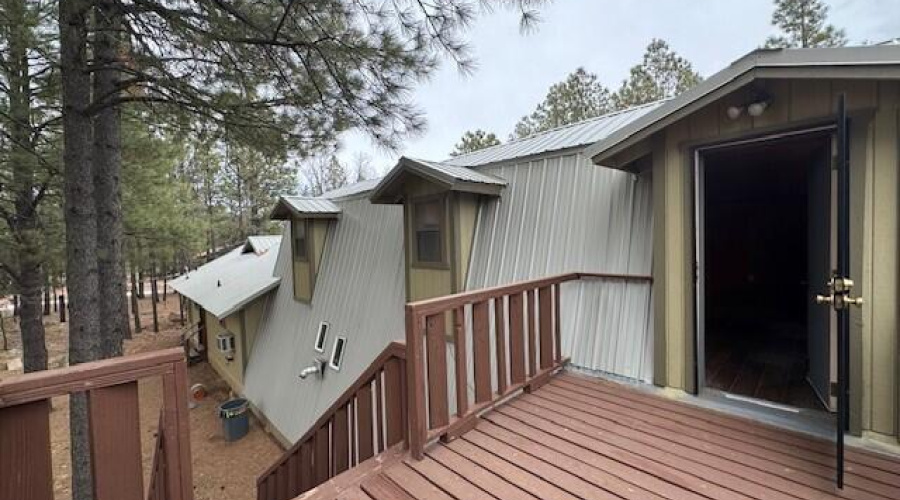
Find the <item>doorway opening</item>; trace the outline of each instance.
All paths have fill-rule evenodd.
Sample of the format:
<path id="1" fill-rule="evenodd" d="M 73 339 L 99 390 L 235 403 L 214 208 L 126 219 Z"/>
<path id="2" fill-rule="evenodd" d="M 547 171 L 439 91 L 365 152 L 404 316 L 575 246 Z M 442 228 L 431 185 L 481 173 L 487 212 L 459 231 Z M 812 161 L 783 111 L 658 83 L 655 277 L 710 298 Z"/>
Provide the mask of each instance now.
<path id="1" fill-rule="evenodd" d="M 763 400 L 792 408 L 822 410 L 829 408 L 832 361 L 831 318 L 828 308 L 816 304 L 813 297 L 822 292 L 832 267 L 831 241 L 832 227 L 831 204 L 831 134 L 807 134 L 790 137 L 708 149 L 698 154 L 698 246 L 701 272 L 698 293 L 700 331 L 698 346 L 701 387 L 752 400 Z"/>

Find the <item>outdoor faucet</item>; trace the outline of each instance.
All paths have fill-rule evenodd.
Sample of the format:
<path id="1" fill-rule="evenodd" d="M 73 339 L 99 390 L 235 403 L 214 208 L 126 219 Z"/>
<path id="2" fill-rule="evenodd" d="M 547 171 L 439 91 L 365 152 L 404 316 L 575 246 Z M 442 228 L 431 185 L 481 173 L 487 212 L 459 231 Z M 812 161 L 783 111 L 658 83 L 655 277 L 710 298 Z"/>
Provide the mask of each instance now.
<path id="1" fill-rule="evenodd" d="M 323 378 L 326 364 L 326 360 L 319 358 L 315 358 L 313 364 L 305 368 L 298 374 L 301 379 L 306 379 L 309 375 L 316 374 L 319 378 Z"/>

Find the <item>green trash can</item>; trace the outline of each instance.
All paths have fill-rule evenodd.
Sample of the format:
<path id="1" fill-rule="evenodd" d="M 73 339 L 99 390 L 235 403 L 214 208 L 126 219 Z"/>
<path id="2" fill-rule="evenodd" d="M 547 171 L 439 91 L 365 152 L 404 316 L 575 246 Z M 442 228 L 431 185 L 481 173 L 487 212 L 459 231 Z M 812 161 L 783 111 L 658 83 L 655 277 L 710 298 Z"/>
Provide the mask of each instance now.
<path id="1" fill-rule="evenodd" d="M 237 398 L 222 403 L 219 407 L 219 416 L 222 421 L 223 427 L 223 434 L 226 441 L 231 442 L 239 440 L 247 434 L 249 430 L 249 417 L 248 410 L 249 404 L 247 400 L 242 398 Z"/>

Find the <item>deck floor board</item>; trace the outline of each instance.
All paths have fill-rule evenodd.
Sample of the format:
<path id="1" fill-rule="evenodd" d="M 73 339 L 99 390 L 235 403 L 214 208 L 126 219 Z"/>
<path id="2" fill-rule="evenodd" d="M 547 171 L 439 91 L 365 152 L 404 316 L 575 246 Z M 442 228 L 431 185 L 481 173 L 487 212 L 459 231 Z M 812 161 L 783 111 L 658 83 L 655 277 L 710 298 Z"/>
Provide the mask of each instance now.
<path id="1" fill-rule="evenodd" d="M 833 484 L 833 444 L 828 441 L 670 399 L 615 382 L 562 373 L 534 392 L 522 395 L 483 415 L 476 427 L 450 443 L 438 442 L 429 447 L 422 462 L 406 457 L 362 475 L 351 470 L 331 480 L 333 487 L 306 493 L 303 499 L 450 500 L 486 499 L 509 500 L 564 500 L 587 499 L 620 500 L 811 500 L 823 499 L 882 500 L 900 499 L 900 458 L 857 448 L 847 449 L 846 488 L 839 491 Z"/>

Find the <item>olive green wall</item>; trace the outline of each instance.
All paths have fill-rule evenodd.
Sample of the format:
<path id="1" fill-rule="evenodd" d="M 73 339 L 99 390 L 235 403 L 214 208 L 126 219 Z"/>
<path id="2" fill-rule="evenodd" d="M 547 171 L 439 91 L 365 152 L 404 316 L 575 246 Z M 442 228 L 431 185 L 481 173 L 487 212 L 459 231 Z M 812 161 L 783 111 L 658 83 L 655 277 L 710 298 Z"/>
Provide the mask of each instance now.
<path id="1" fill-rule="evenodd" d="M 309 248 L 307 262 L 301 261 L 297 258 L 292 245 L 291 251 L 293 266 L 293 280 L 294 296 L 297 300 L 309 303 L 312 299 L 315 288 L 316 277 L 323 257 L 329 221 L 324 219 L 294 219 L 292 223 L 292 236 L 289 244 L 294 245 L 293 228 L 295 224 L 307 224 L 307 236 Z"/>
<path id="2" fill-rule="evenodd" d="M 267 298 L 267 295 L 257 299 L 246 305 L 243 309 L 230 315 L 221 321 L 210 313 L 206 312 L 206 323 L 208 331 L 208 359 L 210 364 L 216 371 L 228 384 L 235 393 L 243 393 L 243 378 L 246 365 L 250 358 Z M 233 360 L 228 361 L 218 348 L 217 339 L 218 334 L 226 330 L 234 334 L 235 338 L 235 351 Z"/>
<path id="3" fill-rule="evenodd" d="M 898 217 L 900 142 L 898 135 L 900 84 L 894 82 L 807 80 L 756 81 L 774 97 L 768 110 L 756 119 L 745 114 L 736 121 L 726 117 L 727 107 L 747 102 L 749 96 L 741 89 L 675 123 L 621 155 L 637 157 L 638 149 L 650 150 L 654 194 L 654 258 L 655 384 L 695 391 L 693 367 L 695 351 L 694 308 L 693 173 L 692 148 L 698 145 L 805 126 L 833 119 L 837 95 L 845 91 L 851 120 L 851 225 L 851 276 L 857 283 L 856 292 L 867 300 L 861 309 L 851 311 L 851 420 L 854 431 L 870 431 L 883 435 L 897 435 L 900 388 L 898 370 Z"/>

